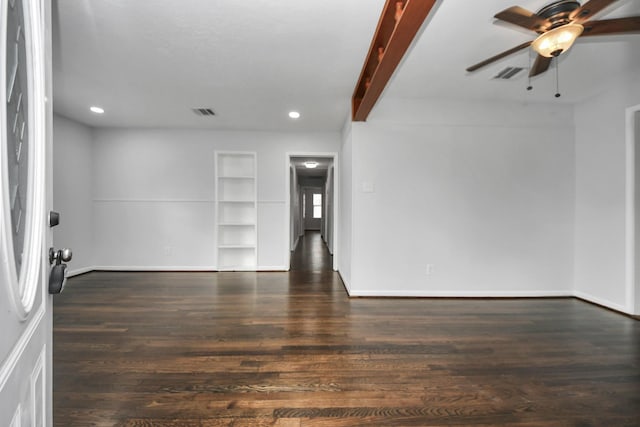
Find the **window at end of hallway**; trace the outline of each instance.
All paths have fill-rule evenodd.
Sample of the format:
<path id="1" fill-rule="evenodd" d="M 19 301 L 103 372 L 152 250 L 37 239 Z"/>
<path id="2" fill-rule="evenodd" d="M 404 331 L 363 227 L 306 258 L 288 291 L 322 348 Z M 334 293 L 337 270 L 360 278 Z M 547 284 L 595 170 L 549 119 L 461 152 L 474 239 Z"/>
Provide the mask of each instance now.
<path id="1" fill-rule="evenodd" d="M 313 218 L 322 218 L 322 194 L 313 194 Z"/>

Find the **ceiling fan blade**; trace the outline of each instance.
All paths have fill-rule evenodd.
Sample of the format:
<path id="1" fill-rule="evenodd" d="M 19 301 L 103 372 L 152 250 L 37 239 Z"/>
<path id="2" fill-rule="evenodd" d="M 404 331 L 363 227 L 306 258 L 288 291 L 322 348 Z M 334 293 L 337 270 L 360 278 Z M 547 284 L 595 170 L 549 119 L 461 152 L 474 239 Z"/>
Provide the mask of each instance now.
<path id="1" fill-rule="evenodd" d="M 582 36 L 602 35 L 615 34 L 634 32 L 640 32 L 640 16 L 634 16 L 636 17 L 631 17 L 594 21 L 590 21 L 583 23 L 584 29 Z"/>
<path id="2" fill-rule="evenodd" d="M 580 7 L 571 13 L 570 18 L 573 22 L 577 23 L 581 23 L 585 21 L 605 8 L 612 4 L 618 0 L 589 0 Z"/>
<path id="3" fill-rule="evenodd" d="M 530 46 L 532 42 L 528 41 L 508 50 L 507 50 L 485 60 L 481 62 L 471 66 L 466 69 L 467 72 L 472 72 L 500 59 L 501 59 L 514 53 Z"/>
<path id="4" fill-rule="evenodd" d="M 546 20 L 532 12 L 518 6 L 514 6 L 497 13 L 494 17 L 500 20 L 511 23 L 530 30 L 536 31 L 544 26 Z"/>
<path id="5" fill-rule="evenodd" d="M 529 73 L 529 77 L 531 77 L 544 73 L 549 67 L 551 63 L 553 58 L 546 57 L 541 55 L 538 55 Z"/>

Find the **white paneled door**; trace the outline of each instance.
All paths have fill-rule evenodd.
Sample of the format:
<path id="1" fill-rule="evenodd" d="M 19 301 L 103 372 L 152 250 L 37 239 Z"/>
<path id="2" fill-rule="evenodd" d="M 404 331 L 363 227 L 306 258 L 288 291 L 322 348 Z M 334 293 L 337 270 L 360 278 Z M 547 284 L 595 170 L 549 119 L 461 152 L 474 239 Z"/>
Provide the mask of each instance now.
<path id="1" fill-rule="evenodd" d="M 47 215 L 51 206 L 51 112 L 50 5 L 48 0 L 0 0 L 1 43 L 0 56 L 1 65 L 0 104 L 0 182 L 1 186 L 0 217 L 0 426 L 48 426 L 52 424 L 51 409 L 51 298 L 48 292 L 50 271 L 48 249 L 52 245 Z"/>

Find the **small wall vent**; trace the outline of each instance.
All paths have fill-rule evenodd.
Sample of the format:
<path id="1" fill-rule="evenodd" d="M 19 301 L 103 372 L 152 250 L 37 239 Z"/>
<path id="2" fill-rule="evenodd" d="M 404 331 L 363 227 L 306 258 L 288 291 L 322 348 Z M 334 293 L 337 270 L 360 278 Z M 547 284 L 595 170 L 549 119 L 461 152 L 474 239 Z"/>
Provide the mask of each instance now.
<path id="1" fill-rule="evenodd" d="M 201 116 L 215 116 L 215 112 L 210 108 L 192 108 L 192 110 L 196 115 Z"/>
<path id="2" fill-rule="evenodd" d="M 501 80 L 508 80 L 512 78 L 521 72 L 524 68 L 520 67 L 506 67 L 496 75 L 492 78 L 494 79 Z"/>

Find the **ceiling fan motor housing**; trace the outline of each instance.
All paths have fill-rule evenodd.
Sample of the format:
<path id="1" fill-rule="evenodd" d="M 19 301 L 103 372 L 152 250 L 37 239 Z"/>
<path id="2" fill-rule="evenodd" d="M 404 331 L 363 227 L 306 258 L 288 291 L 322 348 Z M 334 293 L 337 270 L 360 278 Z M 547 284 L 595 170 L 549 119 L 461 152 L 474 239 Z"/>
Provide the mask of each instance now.
<path id="1" fill-rule="evenodd" d="M 536 30 L 538 33 L 542 33 L 558 27 L 572 22 L 570 14 L 581 6 L 578 1 L 570 0 L 558 0 L 544 7 L 535 14 L 546 19 L 549 24 L 548 26 L 542 27 Z"/>

